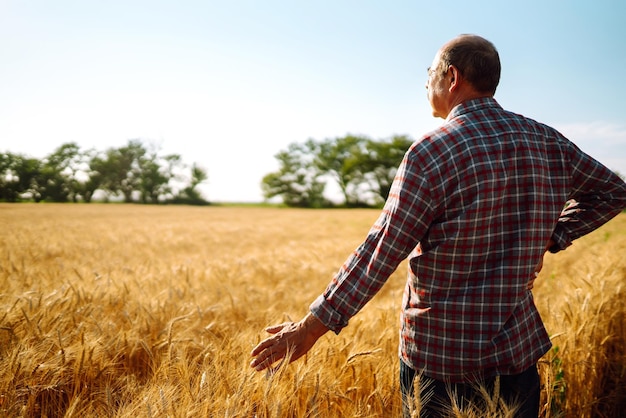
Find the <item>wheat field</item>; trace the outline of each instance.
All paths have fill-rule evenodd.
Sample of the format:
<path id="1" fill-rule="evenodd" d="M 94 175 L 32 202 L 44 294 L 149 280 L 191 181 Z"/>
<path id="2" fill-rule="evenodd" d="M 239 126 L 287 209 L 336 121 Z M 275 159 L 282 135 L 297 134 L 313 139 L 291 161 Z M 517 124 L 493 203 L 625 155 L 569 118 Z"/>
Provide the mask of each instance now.
<path id="1" fill-rule="evenodd" d="M 0 417 L 400 417 L 397 349 L 398 318 L 406 267 L 405 262 L 376 296 L 340 335 L 326 334 L 307 356 L 272 374 L 254 372 L 249 366 L 249 352 L 265 335 L 264 326 L 302 317 L 350 252 L 359 244 L 378 215 L 378 210 L 300 210 L 279 208 L 106 205 L 0 204 Z M 626 269 L 626 214 L 622 214 L 599 230 L 577 241 L 567 252 L 546 256 L 544 268 L 534 287 L 535 297 L 555 347 L 540 363 L 542 382 L 542 417 L 617 417 L 626 407 L 626 308 L 624 304 Z M 508 415 L 494 403 L 491 417 Z M 473 411 L 457 411 L 456 416 L 481 416 Z"/>

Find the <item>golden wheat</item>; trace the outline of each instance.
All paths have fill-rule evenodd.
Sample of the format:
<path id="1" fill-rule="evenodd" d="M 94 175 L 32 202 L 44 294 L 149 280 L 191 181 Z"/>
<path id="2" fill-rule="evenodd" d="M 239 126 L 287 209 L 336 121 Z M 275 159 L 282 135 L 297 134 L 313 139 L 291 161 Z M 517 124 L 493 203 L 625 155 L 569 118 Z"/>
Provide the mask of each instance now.
<path id="1" fill-rule="evenodd" d="M 397 417 L 402 413 L 397 374 L 397 324 L 406 266 L 402 265 L 381 291 L 339 336 L 328 334 L 303 358 L 271 375 L 252 371 L 248 366 L 250 349 L 263 338 L 264 326 L 304 316 L 311 301 L 322 291 L 336 269 L 363 238 L 379 213 L 374 210 L 299 210 L 264 208 L 138 206 L 134 205 L 0 205 L 0 287 L 0 416 L 93 417 Z M 622 287 L 626 273 L 626 215 L 621 215 L 600 230 L 582 239 L 561 255 L 549 255 L 535 288 L 536 299 L 556 348 L 541 361 L 543 417 L 614 416 L 625 405 L 626 357 L 624 291 Z M 493 417 L 507 415 L 495 399 L 491 405 Z M 474 411 L 458 411 L 457 416 L 480 416 Z"/>

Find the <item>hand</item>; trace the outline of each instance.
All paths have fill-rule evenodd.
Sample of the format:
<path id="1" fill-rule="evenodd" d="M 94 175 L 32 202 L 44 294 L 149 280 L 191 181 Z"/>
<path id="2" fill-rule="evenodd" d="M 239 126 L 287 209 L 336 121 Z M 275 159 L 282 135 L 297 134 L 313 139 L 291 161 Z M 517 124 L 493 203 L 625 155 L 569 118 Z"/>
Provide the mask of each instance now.
<path id="1" fill-rule="evenodd" d="M 528 290 L 532 290 L 534 287 L 534 283 L 539 274 L 539 271 L 536 271 L 530 281 L 528 282 L 527 287 Z"/>
<path id="2" fill-rule="evenodd" d="M 580 203 L 572 199 L 572 200 L 567 201 L 560 215 L 559 220 L 561 222 L 578 222 L 577 214 L 586 210 L 581 207 Z"/>
<path id="3" fill-rule="evenodd" d="M 543 261 L 545 254 L 548 250 L 551 247 L 555 244 L 554 241 L 550 240 L 549 241 L 543 254 L 540 261 L 536 267 L 533 276 L 528 283 L 527 288 L 529 290 L 533 289 L 535 281 L 543 267 Z"/>
<path id="4" fill-rule="evenodd" d="M 290 362 L 294 361 L 306 354 L 319 338 L 328 331 L 328 328 L 321 323 L 316 317 L 309 313 L 307 316 L 297 323 L 289 322 L 268 327 L 265 331 L 274 335 L 259 343 L 251 352 L 251 356 L 254 357 L 250 364 L 257 372 L 271 367 L 275 363 L 281 361 L 276 368 L 286 359 Z"/>

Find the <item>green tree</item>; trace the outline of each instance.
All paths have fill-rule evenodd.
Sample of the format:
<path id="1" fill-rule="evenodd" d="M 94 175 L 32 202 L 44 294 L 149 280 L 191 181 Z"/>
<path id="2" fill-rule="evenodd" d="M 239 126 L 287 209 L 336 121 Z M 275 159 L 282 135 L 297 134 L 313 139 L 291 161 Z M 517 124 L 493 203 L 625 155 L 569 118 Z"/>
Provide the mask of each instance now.
<path id="1" fill-rule="evenodd" d="M 96 191 L 101 190 L 109 198 L 115 196 L 122 196 L 125 202 L 133 202 L 138 198 L 145 203 L 157 203 L 161 201 L 174 201 L 178 199 L 178 203 L 207 204 L 196 187 L 208 178 L 206 171 L 195 163 L 191 168 L 191 180 L 175 198 L 173 195 L 176 184 L 182 182 L 182 173 L 186 168 L 179 154 L 161 155 L 156 147 L 147 148 L 142 141 L 136 139 L 119 148 L 110 148 L 103 152 L 92 149 L 83 151 L 73 142 L 63 144 L 42 160 L 27 157 L 10 153 L 0 153 L 0 200 L 14 202 L 26 199 L 56 201 L 54 202 L 80 201 L 91 202 Z"/>
<path id="2" fill-rule="evenodd" d="M 346 136 L 333 139 L 328 139 L 319 144 L 318 151 L 315 158 L 315 164 L 320 172 L 332 176 L 337 183 L 344 197 L 346 206 L 352 207 L 363 206 L 367 206 L 367 202 L 363 201 L 363 187 L 366 183 L 365 174 L 362 163 L 366 158 L 366 151 L 365 146 L 369 140 L 367 137 L 348 135 Z"/>
<path id="3" fill-rule="evenodd" d="M 205 205 L 209 202 L 203 198 L 201 194 L 197 189 L 197 187 L 208 179 L 207 171 L 196 163 L 194 163 L 191 168 L 191 178 L 189 184 L 181 190 L 179 194 L 172 199 L 172 203 L 180 203 L 196 205 Z"/>
<path id="4" fill-rule="evenodd" d="M 191 180 L 189 186 L 186 188 L 188 196 L 200 196 L 196 190 L 197 187 L 208 179 L 208 175 L 206 170 L 198 165 L 197 163 L 193 163 L 191 170 Z"/>
<path id="5" fill-rule="evenodd" d="M 41 162 L 38 159 L 30 158 L 20 154 L 5 153 L 0 155 L 0 200 L 11 202 L 17 202 L 29 195 L 34 198 L 38 197 L 35 193 L 37 180 L 40 175 Z"/>
<path id="6" fill-rule="evenodd" d="M 37 190 L 38 179 L 41 177 L 42 162 L 36 158 L 24 157 L 20 157 L 16 163 L 15 170 L 19 178 L 18 185 L 18 190 L 23 194 L 30 197 L 37 202 L 41 201 L 42 197 Z"/>
<path id="7" fill-rule="evenodd" d="M 176 178 L 176 170 L 181 164 L 182 159 L 180 155 L 174 154 L 161 157 L 156 151 L 146 155 L 139 159 L 140 173 L 139 189 L 142 203 L 159 203 L 159 199 L 171 193 L 171 188 L 170 181 Z"/>
<path id="8" fill-rule="evenodd" d="M 87 172 L 89 169 L 88 153 L 82 152 L 79 146 L 74 142 L 68 142 L 55 149 L 50 155 L 45 158 L 43 162 L 40 185 L 41 193 L 45 199 L 61 202 L 69 201 L 76 202 L 83 196 L 84 185 L 83 184 L 88 178 Z"/>
<path id="9" fill-rule="evenodd" d="M 387 140 L 379 141 L 368 139 L 365 145 L 366 151 L 361 162 L 361 169 L 365 174 L 376 202 L 381 203 L 387 199 L 398 167 L 402 161 L 404 155 L 413 142 L 407 135 L 396 135 Z"/>
<path id="10" fill-rule="evenodd" d="M 141 141 L 137 140 L 129 140 L 126 146 L 118 148 L 108 148 L 103 159 L 97 162 L 102 175 L 102 185 L 105 192 L 109 195 L 115 196 L 122 194 L 125 203 L 132 203 L 134 200 L 133 195 L 141 189 L 141 160 L 147 151 Z"/>
<path id="11" fill-rule="evenodd" d="M 92 149 L 85 152 L 84 155 L 86 161 L 85 178 L 77 184 L 77 191 L 82 196 L 84 201 L 87 203 L 91 202 L 96 191 L 102 189 L 106 172 L 106 163 L 103 155 L 97 151 Z"/>
<path id="12" fill-rule="evenodd" d="M 10 202 L 14 202 L 18 200 L 19 196 L 19 192 L 16 187 L 19 179 L 14 169 L 16 156 L 10 153 L 0 154 L 0 200 Z"/>
<path id="13" fill-rule="evenodd" d="M 34 189 L 33 196 L 36 201 L 44 200 L 55 202 L 66 202 L 70 200 L 70 196 L 75 197 L 74 189 L 73 166 L 74 161 L 77 157 L 79 149 L 75 143 L 66 143 L 58 147 L 50 154 L 43 159 L 39 173 L 33 186 Z"/>
<path id="14" fill-rule="evenodd" d="M 331 205 L 323 195 L 326 184 L 323 180 L 330 177 L 335 181 L 343 196 L 345 205 L 349 207 L 366 207 L 382 204 L 387 198 L 398 167 L 404 155 L 413 142 L 407 135 L 397 135 L 385 140 L 375 140 L 362 136 L 348 135 L 319 142 L 312 139 L 303 144 L 293 143 L 285 150 L 276 155 L 280 168 L 278 172 L 270 173 L 263 178 L 262 185 L 265 198 L 281 196 L 285 204 L 292 206 L 316 207 Z"/>
<path id="15" fill-rule="evenodd" d="M 275 157 L 279 163 L 279 171 L 267 174 L 262 180 L 261 184 L 264 196 L 267 200 L 278 196 L 282 198 L 284 204 L 291 207 L 324 207 L 330 204 L 324 197 L 325 182 L 320 180 L 321 174 L 313 160 L 319 149 L 319 145 L 311 139 L 303 144 L 295 143 L 290 144 L 287 149 L 279 152 Z"/>

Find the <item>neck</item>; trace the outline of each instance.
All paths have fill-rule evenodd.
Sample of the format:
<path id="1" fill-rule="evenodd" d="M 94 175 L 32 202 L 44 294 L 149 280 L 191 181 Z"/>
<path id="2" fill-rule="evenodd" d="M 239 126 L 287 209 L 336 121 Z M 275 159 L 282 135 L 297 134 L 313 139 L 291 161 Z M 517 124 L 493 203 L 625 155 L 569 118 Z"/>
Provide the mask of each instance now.
<path id="1" fill-rule="evenodd" d="M 473 89 L 459 89 L 456 93 L 451 95 L 449 100 L 448 111 L 446 117 L 447 117 L 453 108 L 462 103 L 475 99 L 482 98 L 493 97 L 493 95 L 488 93 L 484 93 L 478 92 Z"/>

